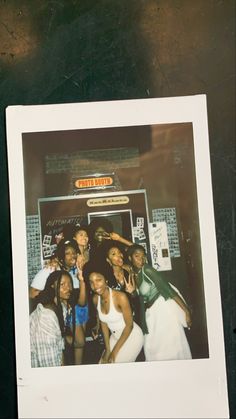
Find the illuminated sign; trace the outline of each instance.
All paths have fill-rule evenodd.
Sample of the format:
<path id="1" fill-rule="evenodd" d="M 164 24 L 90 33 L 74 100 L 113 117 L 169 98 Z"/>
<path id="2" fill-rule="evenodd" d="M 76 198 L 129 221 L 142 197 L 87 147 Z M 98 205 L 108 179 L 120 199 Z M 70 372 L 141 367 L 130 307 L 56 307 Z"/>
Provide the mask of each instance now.
<path id="1" fill-rule="evenodd" d="M 110 176 L 97 176 L 99 177 L 80 178 L 75 181 L 75 184 L 76 188 L 80 189 L 97 188 L 103 188 L 111 186 L 113 183 L 113 178 Z"/>
<path id="2" fill-rule="evenodd" d="M 112 197 L 105 198 L 107 197 L 105 197 L 88 199 L 87 204 L 90 207 L 94 207 L 108 205 L 120 205 L 129 203 L 129 197 L 127 196 L 114 196 Z"/>

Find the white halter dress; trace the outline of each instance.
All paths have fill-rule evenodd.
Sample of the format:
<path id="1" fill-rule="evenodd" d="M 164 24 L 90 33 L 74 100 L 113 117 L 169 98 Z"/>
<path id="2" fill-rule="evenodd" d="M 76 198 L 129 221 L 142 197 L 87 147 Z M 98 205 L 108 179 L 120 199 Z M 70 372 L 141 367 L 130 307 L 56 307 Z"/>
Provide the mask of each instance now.
<path id="1" fill-rule="evenodd" d="M 106 314 L 102 313 L 101 308 L 101 300 L 99 295 L 98 298 L 98 303 L 97 307 L 99 318 L 102 322 L 106 323 L 111 333 L 110 338 L 110 350 L 112 350 L 120 337 L 125 327 L 125 323 L 124 318 L 122 313 L 117 311 L 114 305 L 112 291 L 109 287 L 110 299 L 110 303 L 109 312 Z M 130 334 L 127 339 L 124 343 L 119 351 L 115 360 L 116 363 L 133 362 L 135 361 L 141 350 L 144 342 L 144 337 L 141 328 L 133 321 L 133 328 Z"/>

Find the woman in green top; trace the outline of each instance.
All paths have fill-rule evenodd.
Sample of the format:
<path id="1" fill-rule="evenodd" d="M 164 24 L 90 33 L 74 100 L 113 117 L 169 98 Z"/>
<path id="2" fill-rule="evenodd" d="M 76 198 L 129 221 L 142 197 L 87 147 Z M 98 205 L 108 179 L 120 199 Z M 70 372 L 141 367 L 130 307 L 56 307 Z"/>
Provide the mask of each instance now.
<path id="1" fill-rule="evenodd" d="M 191 318 L 189 309 L 177 289 L 172 285 L 162 279 L 160 275 L 156 270 L 146 263 L 146 256 L 144 248 L 140 245 L 134 244 L 127 249 L 128 256 L 132 266 L 139 295 L 143 298 L 145 309 L 145 319 L 147 328 L 145 333 L 144 348 L 145 357 L 147 361 L 162 360 L 191 359 L 192 357 L 188 342 L 185 334 L 184 327 L 190 328 L 191 324 Z"/>

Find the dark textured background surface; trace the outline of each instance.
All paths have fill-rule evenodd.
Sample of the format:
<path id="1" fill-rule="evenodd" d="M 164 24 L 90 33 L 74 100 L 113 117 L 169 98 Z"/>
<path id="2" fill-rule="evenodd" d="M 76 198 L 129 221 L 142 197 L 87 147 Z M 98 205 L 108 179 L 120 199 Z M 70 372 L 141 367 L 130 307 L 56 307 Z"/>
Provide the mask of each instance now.
<path id="1" fill-rule="evenodd" d="M 0 116 L 1 222 L 0 244 L 1 258 L 0 287 L 1 372 L 1 403 L 0 416 L 12 418 L 16 415 L 15 365 L 14 352 L 13 305 L 8 188 L 5 129 L 5 106 L 16 104 L 38 104 L 189 95 L 202 93 L 207 94 L 213 189 L 225 338 L 228 382 L 231 418 L 236 418 L 235 378 L 236 360 L 235 346 L 236 334 L 232 332 L 236 326 L 235 239 L 235 0 L 131 0 L 127 1 L 107 0 L 0 0 Z"/>

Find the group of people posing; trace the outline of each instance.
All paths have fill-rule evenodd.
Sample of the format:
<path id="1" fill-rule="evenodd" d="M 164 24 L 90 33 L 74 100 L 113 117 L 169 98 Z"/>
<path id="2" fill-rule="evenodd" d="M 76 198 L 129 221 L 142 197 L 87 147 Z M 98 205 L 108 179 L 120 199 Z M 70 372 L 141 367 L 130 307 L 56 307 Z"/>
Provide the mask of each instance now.
<path id="1" fill-rule="evenodd" d="M 86 332 L 89 328 L 95 341 L 101 333 L 103 340 L 102 350 L 96 363 L 112 363 L 133 362 L 139 359 L 141 352 L 145 361 L 191 359 L 191 353 L 184 328 L 191 328 L 191 318 L 190 311 L 184 299 L 176 288 L 161 277 L 160 273 L 148 264 L 144 248 L 140 245 L 132 243 L 113 231 L 113 227 L 105 216 L 93 220 L 89 226 L 76 226 L 69 236 L 64 235 L 59 242 L 55 253 L 42 269 L 34 277 L 29 290 L 31 312 L 30 320 L 31 367 L 44 367 L 82 364 L 86 350 L 85 341 Z"/>

